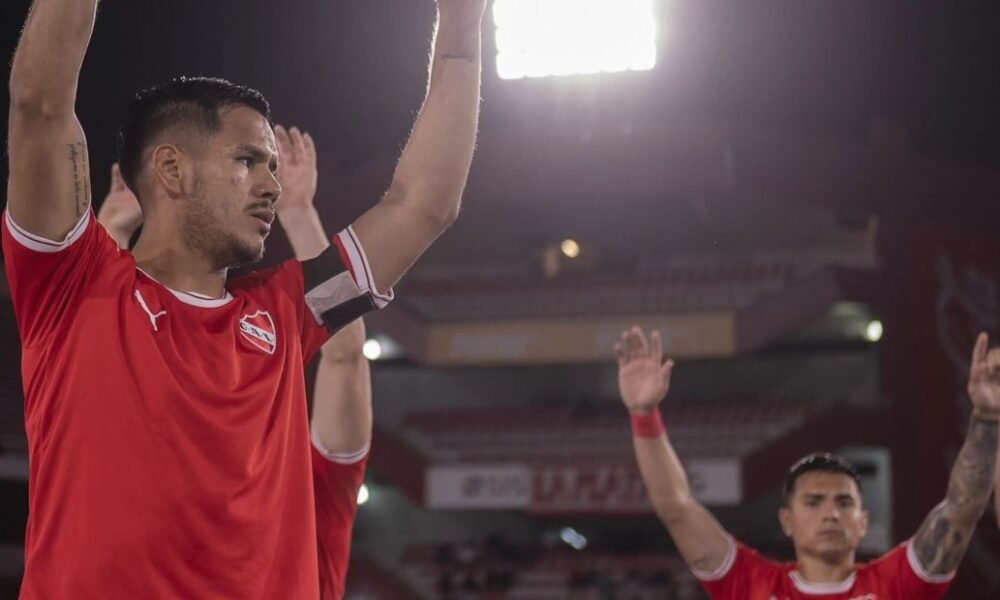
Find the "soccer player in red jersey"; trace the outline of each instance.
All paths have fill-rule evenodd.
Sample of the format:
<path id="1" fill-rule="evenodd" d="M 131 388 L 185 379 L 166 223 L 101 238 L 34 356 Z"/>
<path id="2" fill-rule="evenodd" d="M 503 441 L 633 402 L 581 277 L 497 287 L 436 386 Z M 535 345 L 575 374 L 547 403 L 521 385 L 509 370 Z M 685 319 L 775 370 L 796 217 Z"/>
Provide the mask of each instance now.
<path id="1" fill-rule="evenodd" d="M 472 157 L 479 110 L 481 20 L 486 0 L 438 0 L 438 28 L 427 96 L 385 198 L 342 233 L 319 256 L 227 281 L 227 269 L 260 258 L 279 194 L 277 150 L 266 101 L 258 92 L 213 79 L 180 79 L 139 95 L 122 127 L 119 146 L 122 177 L 141 202 L 146 222 L 133 252 L 126 252 L 92 219 L 87 145 L 74 109 L 79 71 L 95 22 L 98 0 L 35 0 L 12 64 L 10 83 L 8 207 L 1 220 L 5 266 L 21 340 L 31 484 L 22 598 L 102 597 L 141 598 L 319 598 L 316 529 L 303 365 L 335 330 L 391 300 L 391 287 L 456 216 Z"/>
<path id="2" fill-rule="evenodd" d="M 734 540 L 692 495 L 685 473 L 665 433 L 658 407 L 669 389 L 673 361 L 662 360 L 662 341 L 655 331 L 648 342 L 639 327 L 626 331 L 616 349 L 621 397 L 632 415 L 635 453 L 652 504 L 682 556 L 714 600 L 794 600 L 816 598 L 827 600 L 917 600 L 942 598 L 967 547 L 974 528 L 989 500 L 997 454 L 1000 409 L 1000 364 L 987 358 L 987 335 L 981 334 L 976 342 L 968 389 L 974 408 L 966 440 L 955 463 L 945 499 L 932 510 L 913 538 L 868 564 L 855 563 L 856 550 L 868 524 L 856 473 L 846 460 L 832 455 L 811 455 L 793 466 L 786 479 L 784 505 L 778 513 L 782 528 L 794 543 L 796 562 L 774 563 Z"/>
<path id="3" fill-rule="evenodd" d="M 373 423 L 371 382 L 369 365 L 362 352 L 366 334 L 363 321 L 359 318 L 339 332 L 322 347 L 313 391 L 311 417 L 313 482 L 321 600 L 339 600 L 343 597 L 350 556 L 351 536 L 357 509 L 358 494 L 364 479 L 371 440 Z M 275 136 L 281 161 L 277 176 L 284 192 L 278 206 L 278 217 L 298 259 L 305 260 L 323 252 L 329 244 L 314 204 L 317 185 L 317 161 L 315 145 L 311 136 L 294 128 L 288 129 L 275 127 Z"/>
<path id="4" fill-rule="evenodd" d="M 369 364 L 361 352 L 366 336 L 363 320 L 359 319 L 347 325 L 322 346 L 313 395 L 310 419 L 313 447 L 311 452 L 321 600 L 338 600 L 343 597 L 350 554 L 351 536 L 357 509 L 357 496 L 364 479 L 372 430 L 371 386 Z M 277 178 L 282 188 L 282 197 L 277 206 L 278 220 L 285 231 L 299 260 L 309 260 L 330 246 L 314 204 L 318 176 L 315 146 L 310 134 L 275 126 L 275 137 L 280 159 Z M 142 211 L 137 199 L 121 178 L 118 165 L 114 165 L 111 175 L 111 188 L 98 212 L 98 220 L 123 249 L 128 249 L 129 241 L 142 222 Z"/>

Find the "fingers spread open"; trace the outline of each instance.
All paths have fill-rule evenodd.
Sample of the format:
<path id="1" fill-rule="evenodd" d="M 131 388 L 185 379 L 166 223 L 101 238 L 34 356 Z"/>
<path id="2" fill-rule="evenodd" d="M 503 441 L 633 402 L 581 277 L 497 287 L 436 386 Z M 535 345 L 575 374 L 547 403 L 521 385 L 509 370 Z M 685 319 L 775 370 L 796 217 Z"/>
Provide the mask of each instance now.
<path id="1" fill-rule="evenodd" d="M 663 358 L 663 348 L 661 335 L 658 330 L 654 330 L 651 334 L 650 339 L 650 356 L 657 361 L 658 364 L 662 362 Z"/>
<path id="2" fill-rule="evenodd" d="M 661 374 L 665 381 L 669 382 L 673 367 L 675 363 L 671 358 L 662 365 L 661 370 Z"/>
<path id="3" fill-rule="evenodd" d="M 625 340 L 627 352 L 630 359 L 634 360 L 639 359 L 649 354 L 646 345 L 646 341 L 641 331 L 638 327 L 634 327 L 627 332 Z"/>
<path id="4" fill-rule="evenodd" d="M 316 149 L 314 141 L 311 135 L 307 133 L 303 133 L 304 151 L 304 155 L 309 162 L 316 163 Z"/>
<path id="5" fill-rule="evenodd" d="M 121 174 L 119 163 L 115 162 L 112 166 L 111 173 L 111 189 L 114 191 L 122 191 L 126 188 Z"/>
<path id="6" fill-rule="evenodd" d="M 973 351 L 972 358 L 972 363 L 973 367 L 983 364 L 986 360 L 988 348 L 988 336 L 984 331 L 978 335 Z"/>
<path id="7" fill-rule="evenodd" d="M 622 366 L 628 362 L 628 356 L 625 347 L 624 343 L 619 342 L 614 345 L 614 349 L 615 353 L 619 366 Z"/>
<path id="8" fill-rule="evenodd" d="M 291 138 L 292 144 L 291 146 L 295 162 L 298 163 L 304 159 L 304 143 L 301 132 L 297 127 L 292 127 L 289 132 Z"/>
<path id="9" fill-rule="evenodd" d="M 274 128 L 275 139 L 277 146 L 281 161 L 291 161 L 293 157 L 292 155 L 291 142 L 287 130 L 283 127 L 277 124 Z"/>

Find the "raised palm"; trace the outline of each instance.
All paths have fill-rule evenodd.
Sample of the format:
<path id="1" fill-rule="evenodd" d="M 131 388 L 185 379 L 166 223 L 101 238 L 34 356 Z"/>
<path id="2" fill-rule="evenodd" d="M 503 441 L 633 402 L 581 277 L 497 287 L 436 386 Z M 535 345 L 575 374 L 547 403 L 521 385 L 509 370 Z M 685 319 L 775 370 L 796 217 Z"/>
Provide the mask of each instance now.
<path id="1" fill-rule="evenodd" d="M 619 366 L 619 390 L 623 401 L 630 412 L 650 412 L 661 402 L 668 392 L 673 364 L 672 360 L 663 361 L 662 340 L 658 331 L 653 332 L 648 343 L 642 330 L 638 327 L 634 327 L 622 334 L 622 340 L 614 346 Z"/>
<path id="2" fill-rule="evenodd" d="M 993 418 L 1000 417 L 1000 348 L 996 348 L 991 351 L 988 350 L 988 337 L 986 333 L 982 333 L 978 336 L 972 355 L 972 361 L 967 389 L 974 407 L 979 414 Z"/>
<path id="3" fill-rule="evenodd" d="M 125 184 L 120 172 L 119 166 L 116 162 L 112 167 L 110 188 L 98 212 L 98 220 L 117 238 L 127 240 L 142 223 L 143 217 L 141 207 L 135 195 Z"/>
<path id="4" fill-rule="evenodd" d="M 278 212 L 311 207 L 317 190 L 318 180 L 317 157 L 314 141 L 308 133 L 303 133 L 297 128 L 287 129 L 279 125 L 274 128 L 274 133 L 279 155 L 279 165 L 277 176 L 282 192 L 277 206 Z"/>

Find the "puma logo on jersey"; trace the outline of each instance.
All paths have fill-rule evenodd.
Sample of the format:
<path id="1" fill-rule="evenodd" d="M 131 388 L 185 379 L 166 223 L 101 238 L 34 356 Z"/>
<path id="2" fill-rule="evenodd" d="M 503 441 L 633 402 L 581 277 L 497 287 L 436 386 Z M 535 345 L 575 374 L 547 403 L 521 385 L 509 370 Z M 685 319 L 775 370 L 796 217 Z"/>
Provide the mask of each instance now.
<path id="1" fill-rule="evenodd" d="M 157 322 L 160 317 L 164 316 L 168 313 L 164 310 L 154 313 L 149 308 L 140 292 L 136 289 L 134 290 L 134 294 L 140 306 L 150 319 L 154 331 L 158 331 L 158 324 Z"/>
<path id="2" fill-rule="evenodd" d="M 276 347 L 276 332 L 274 324 L 268 312 L 266 311 L 258 311 L 251 315 L 244 315 L 239 323 L 239 329 L 244 338 L 255 347 L 269 354 L 273 354 Z"/>

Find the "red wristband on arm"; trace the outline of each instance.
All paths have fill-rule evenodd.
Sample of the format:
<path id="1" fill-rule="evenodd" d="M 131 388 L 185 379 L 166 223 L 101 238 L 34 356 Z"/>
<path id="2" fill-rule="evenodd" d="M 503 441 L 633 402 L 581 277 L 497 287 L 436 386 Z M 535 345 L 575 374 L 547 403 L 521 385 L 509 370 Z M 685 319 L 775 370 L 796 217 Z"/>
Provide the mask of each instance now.
<path id="1" fill-rule="evenodd" d="M 657 408 L 647 414 L 631 413 L 631 423 L 633 436 L 639 438 L 658 438 L 665 434 L 665 429 L 659 409 Z"/>

